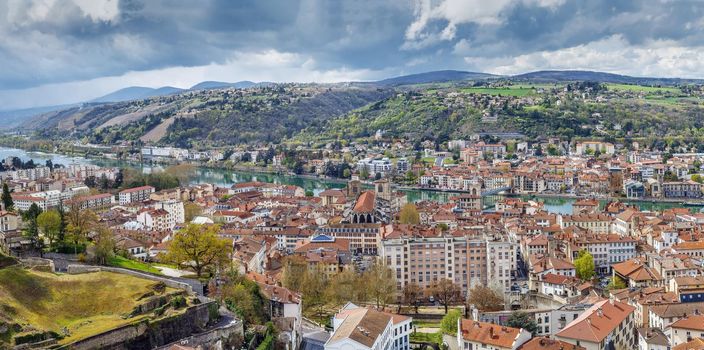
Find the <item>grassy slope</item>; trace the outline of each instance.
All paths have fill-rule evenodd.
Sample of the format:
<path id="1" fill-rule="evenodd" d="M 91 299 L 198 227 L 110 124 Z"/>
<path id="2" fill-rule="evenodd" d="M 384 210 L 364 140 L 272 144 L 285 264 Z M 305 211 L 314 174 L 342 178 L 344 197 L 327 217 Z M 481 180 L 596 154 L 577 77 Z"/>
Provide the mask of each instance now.
<path id="1" fill-rule="evenodd" d="M 138 303 L 137 298 L 150 290 L 155 282 L 126 275 L 104 272 L 76 275 L 60 275 L 26 270 L 18 267 L 12 267 L 0 270 L 0 309 L 14 321 L 24 325 L 28 324 L 45 331 L 52 330 L 60 334 L 65 326 L 71 334 L 61 342 L 65 343 L 70 342 L 126 324 L 133 322 L 138 318 L 122 319 L 122 315 L 128 314 Z"/>
<path id="2" fill-rule="evenodd" d="M 114 256 L 107 262 L 111 266 L 137 270 L 155 274 L 161 274 L 161 272 L 149 264 L 133 260 L 128 259 L 121 256 Z"/>

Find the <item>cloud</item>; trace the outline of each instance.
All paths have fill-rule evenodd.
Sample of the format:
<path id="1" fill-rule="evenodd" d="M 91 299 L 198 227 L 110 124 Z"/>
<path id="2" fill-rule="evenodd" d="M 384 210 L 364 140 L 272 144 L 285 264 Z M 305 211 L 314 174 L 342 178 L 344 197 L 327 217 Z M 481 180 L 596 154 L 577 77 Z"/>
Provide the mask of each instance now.
<path id="1" fill-rule="evenodd" d="M 632 0 L 368 0 L 342 1 L 314 0 L 203 0 L 196 2 L 188 0 L 0 0 L 0 96 L 20 96 L 34 104 L 47 104 L 45 90 L 64 90 L 64 102 L 106 89 L 136 84 L 153 86 L 186 84 L 200 76 L 203 80 L 268 80 L 285 81 L 351 79 L 378 79 L 396 75 L 443 69 L 482 70 L 493 72 L 520 72 L 533 69 L 560 68 L 586 68 L 639 75 L 702 77 L 699 55 L 704 44 L 704 3 L 698 1 Z M 134 79 L 148 75 L 151 80 Z"/>
<path id="2" fill-rule="evenodd" d="M 172 86 L 186 89 L 204 80 L 217 80 L 231 82 L 246 80 L 257 81 L 323 83 L 346 81 L 365 81 L 390 74 L 390 72 L 365 69 L 354 69 L 346 67 L 327 70 L 317 68 L 314 61 L 310 56 L 272 50 L 249 52 L 236 52 L 223 63 L 212 63 L 207 65 L 192 67 L 175 67 L 145 71 L 132 71 L 119 76 L 105 77 L 75 82 L 51 84 L 20 90 L 0 90 L 0 104 L 3 110 L 38 106 L 36 98 L 41 95 L 42 105 L 49 105 L 84 102 L 128 86 L 140 86 L 151 87 Z"/>
<path id="3" fill-rule="evenodd" d="M 694 72 L 704 72 L 704 47 L 685 47 L 672 40 L 652 40 L 637 46 L 631 45 L 621 34 L 613 36 L 586 44 L 552 51 L 542 51 L 511 57 L 501 57 L 491 58 L 471 56 L 465 57 L 465 62 L 473 67 L 498 74 L 510 75 L 542 69 L 567 70 L 575 69 L 582 70 L 593 70 L 639 76 L 669 77 L 676 76 L 681 77 L 702 78 Z"/>

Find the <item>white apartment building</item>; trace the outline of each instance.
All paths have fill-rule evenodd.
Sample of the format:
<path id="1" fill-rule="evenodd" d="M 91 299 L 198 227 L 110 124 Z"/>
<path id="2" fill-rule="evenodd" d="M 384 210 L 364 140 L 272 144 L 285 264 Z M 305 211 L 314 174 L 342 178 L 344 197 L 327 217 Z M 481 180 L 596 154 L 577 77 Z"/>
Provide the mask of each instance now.
<path id="1" fill-rule="evenodd" d="M 136 202 L 140 202 L 149 199 L 151 194 L 155 192 L 155 188 L 151 186 L 142 186 L 140 187 L 132 188 L 121 191 L 118 196 L 120 205 L 124 205 Z"/>

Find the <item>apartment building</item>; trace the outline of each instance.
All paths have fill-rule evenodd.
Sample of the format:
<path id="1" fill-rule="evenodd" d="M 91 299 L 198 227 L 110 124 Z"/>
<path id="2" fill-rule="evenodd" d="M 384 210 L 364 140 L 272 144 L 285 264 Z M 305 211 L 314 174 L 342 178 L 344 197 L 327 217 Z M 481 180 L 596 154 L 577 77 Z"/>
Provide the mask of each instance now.
<path id="1" fill-rule="evenodd" d="M 380 256 L 383 262 L 396 272 L 397 287 L 400 292 L 407 283 L 414 283 L 424 288 L 428 288 L 436 281 L 443 278 L 452 280 L 465 293 L 475 285 L 499 284 L 508 291 L 511 286 L 512 273 L 516 268 L 516 256 L 517 244 L 508 240 L 508 237 L 499 238 L 467 231 L 457 231 L 453 234 L 438 234 L 432 231 L 395 232 L 381 241 Z"/>
<path id="2" fill-rule="evenodd" d="M 142 186 L 140 187 L 132 188 L 121 191 L 118 196 L 120 205 L 124 205 L 136 202 L 140 202 L 149 199 L 151 194 L 155 192 L 155 188 L 151 186 Z"/>
<path id="3" fill-rule="evenodd" d="M 612 218 L 606 214 L 585 214 L 563 215 L 558 215 L 558 223 L 562 229 L 574 226 L 589 230 L 594 233 L 603 234 L 610 233 Z"/>

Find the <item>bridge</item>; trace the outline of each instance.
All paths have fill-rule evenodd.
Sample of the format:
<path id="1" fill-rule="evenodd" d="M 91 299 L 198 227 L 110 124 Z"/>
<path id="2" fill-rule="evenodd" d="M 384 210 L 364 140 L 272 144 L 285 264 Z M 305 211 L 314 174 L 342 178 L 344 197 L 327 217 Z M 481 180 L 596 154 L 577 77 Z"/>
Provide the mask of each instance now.
<path id="1" fill-rule="evenodd" d="M 504 186 L 506 187 L 501 187 L 489 190 L 483 191 L 481 194 L 482 197 L 496 195 L 502 192 L 509 191 L 513 188 L 509 186 Z"/>

